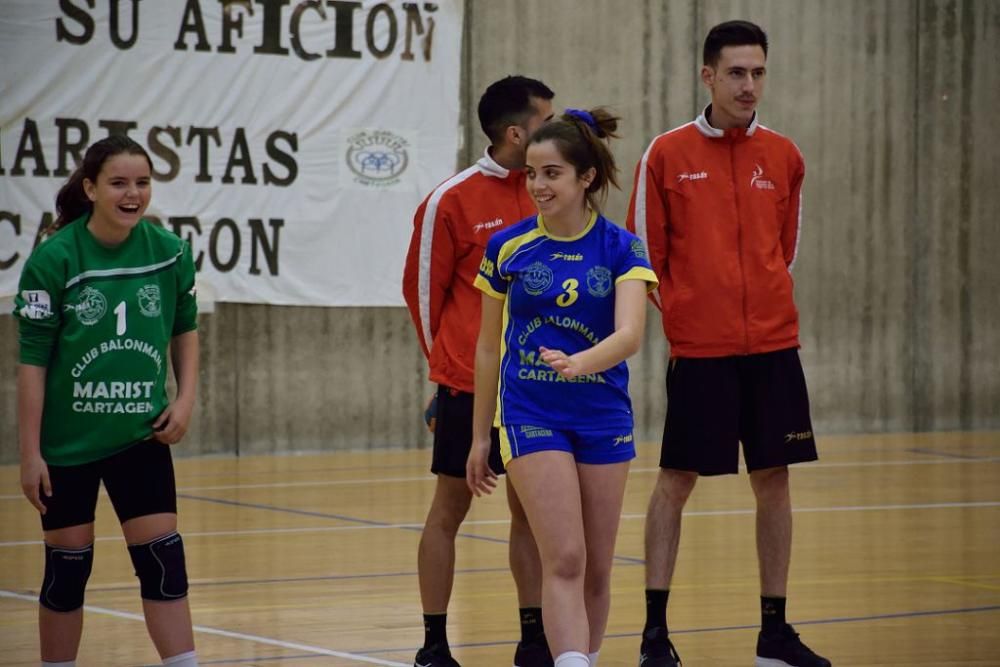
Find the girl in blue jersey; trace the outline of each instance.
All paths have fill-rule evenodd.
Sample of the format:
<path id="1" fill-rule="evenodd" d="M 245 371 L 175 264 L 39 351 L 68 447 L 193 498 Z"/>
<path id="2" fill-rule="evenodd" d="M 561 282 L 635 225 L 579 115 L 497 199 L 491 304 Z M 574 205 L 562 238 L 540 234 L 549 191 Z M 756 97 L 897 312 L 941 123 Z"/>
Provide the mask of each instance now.
<path id="1" fill-rule="evenodd" d="M 527 152 L 527 185 L 540 213 L 491 236 L 476 283 L 483 293 L 481 328 L 477 344 L 473 443 L 467 466 L 467 482 L 475 494 L 490 493 L 497 482 L 487 463 L 492 424 L 500 429 L 502 454 L 510 479 L 522 500 L 541 555 L 543 571 L 543 609 L 547 637 L 557 667 L 594 666 L 607 623 L 610 598 L 610 570 L 629 462 L 635 455 L 626 358 L 638 351 L 645 325 L 645 294 L 657 284 L 641 240 L 600 215 L 599 208 L 617 171 L 606 140 L 616 131 L 618 119 L 603 109 L 569 110 L 559 119 L 544 125 L 532 135 Z"/>

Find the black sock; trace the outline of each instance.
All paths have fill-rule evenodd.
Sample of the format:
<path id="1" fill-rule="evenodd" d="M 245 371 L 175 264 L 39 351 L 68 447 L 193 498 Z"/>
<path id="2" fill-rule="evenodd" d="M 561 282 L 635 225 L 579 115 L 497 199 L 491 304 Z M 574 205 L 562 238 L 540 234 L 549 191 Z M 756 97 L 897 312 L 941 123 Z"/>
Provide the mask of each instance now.
<path id="1" fill-rule="evenodd" d="M 423 614 L 425 633 L 424 648 L 428 648 L 437 644 L 441 644 L 447 647 L 448 643 L 446 632 L 446 625 L 447 613 L 442 613 L 438 614 Z"/>
<path id="2" fill-rule="evenodd" d="M 663 590 L 645 589 L 646 609 L 646 623 L 643 631 L 655 628 L 667 628 L 666 617 L 666 608 L 669 594 L 669 590 Z"/>
<path id="3" fill-rule="evenodd" d="M 521 632 L 521 642 L 528 642 L 532 641 L 543 635 L 544 631 L 542 615 L 542 611 L 540 607 L 523 607 L 519 609 Z"/>
<path id="4" fill-rule="evenodd" d="M 761 596 L 762 631 L 766 634 L 777 634 L 783 629 L 786 623 L 785 615 L 786 603 L 786 597 L 769 597 Z"/>

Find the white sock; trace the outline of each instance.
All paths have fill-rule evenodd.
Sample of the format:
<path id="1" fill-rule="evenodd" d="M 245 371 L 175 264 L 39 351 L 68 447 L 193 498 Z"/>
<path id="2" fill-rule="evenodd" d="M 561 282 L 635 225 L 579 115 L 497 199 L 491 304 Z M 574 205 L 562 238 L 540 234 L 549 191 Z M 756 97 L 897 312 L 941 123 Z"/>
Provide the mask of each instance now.
<path id="1" fill-rule="evenodd" d="M 573 651 L 569 651 L 561 654 L 554 660 L 554 667 L 589 667 L 589 662 L 587 656 L 581 652 Z"/>
<path id="2" fill-rule="evenodd" d="M 598 663 L 599 650 L 594 652 L 588 655 L 589 663 L 589 667 L 596 667 Z"/>
<path id="3" fill-rule="evenodd" d="M 71 661 L 54 662 L 44 661 L 41 662 L 42 667 L 76 667 L 75 659 Z"/>
<path id="4" fill-rule="evenodd" d="M 172 667 L 198 667 L 198 663 L 195 651 L 191 651 L 187 652 L 163 659 L 162 664 L 171 666 Z"/>

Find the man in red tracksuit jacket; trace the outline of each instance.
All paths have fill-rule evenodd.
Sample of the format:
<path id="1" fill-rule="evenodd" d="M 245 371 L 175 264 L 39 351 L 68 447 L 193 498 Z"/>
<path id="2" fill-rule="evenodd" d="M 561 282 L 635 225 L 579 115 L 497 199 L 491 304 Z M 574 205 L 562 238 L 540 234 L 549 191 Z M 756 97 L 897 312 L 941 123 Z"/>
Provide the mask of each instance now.
<path id="1" fill-rule="evenodd" d="M 653 299 L 662 312 L 663 327 L 670 344 L 667 389 L 668 406 L 661 451 L 660 472 L 649 506 L 645 533 L 647 618 L 641 649 L 641 667 L 677 667 L 681 662 L 668 637 L 666 607 L 679 541 L 681 512 L 700 475 L 737 473 L 740 441 L 757 503 L 757 537 L 761 582 L 762 627 L 757 644 L 756 667 L 828 667 L 831 663 L 808 649 L 784 618 L 791 545 L 791 510 L 787 465 L 817 459 L 804 376 L 798 354 L 798 315 L 793 299 L 792 267 L 797 253 L 804 162 L 792 141 L 760 125 L 755 110 L 763 92 L 768 39 L 758 25 L 734 20 L 714 27 L 706 37 L 701 79 L 711 93 L 711 103 L 696 120 L 654 139 L 638 164 L 626 226 L 646 241 L 660 285 Z"/>
<path id="2" fill-rule="evenodd" d="M 417 209 L 403 276 L 403 293 L 430 368 L 429 379 L 439 385 L 431 408 L 434 437 L 431 471 L 438 476 L 435 495 L 425 523 L 418 553 L 418 571 L 425 626 L 425 642 L 415 658 L 416 667 L 452 667 L 459 664 L 450 655 L 446 634 L 446 613 L 454 578 L 455 538 L 473 498 L 466 484 L 466 463 L 472 440 L 475 347 L 480 323 L 481 292 L 473 285 L 488 239 L 495 232 L 536 213 L 527 191 L 523 169 L 528 136 L 551 116 L 553 92 L 540 81 L 512 75 L 490 85 L 479 101 L 478 116 L 491 144 L 480 161 L 439 185 Z M 553 664 L 544 636 L 541 613 L 541 567 L 536 545 L 514 488 L 508 483 L 507 494 L 511 511 L 510 564 L 518 591 L 522 636 L 515 653 L 514 667 L 547 667 Z M 498 437 L 494 428 L 491 466 L 497 474 L 503 473 Z"/>

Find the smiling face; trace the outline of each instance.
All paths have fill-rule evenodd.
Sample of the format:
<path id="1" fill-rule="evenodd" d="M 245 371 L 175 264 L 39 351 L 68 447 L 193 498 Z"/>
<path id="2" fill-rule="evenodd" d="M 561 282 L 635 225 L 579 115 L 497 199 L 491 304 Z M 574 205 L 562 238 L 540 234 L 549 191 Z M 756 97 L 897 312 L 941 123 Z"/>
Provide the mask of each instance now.
<path id="1" fill-rule="evenodd" d="M 760 45 L 745 45 L 723 47 L 715 65 L 706 65 L 702 67 L 701 74 L 702 81 L 711 93 L 712 100 L 711 125 L 719 129 L 725 129 L 748 126 L 763 94 L 766 75 L 766 54 Z"/>
<path id="2" fill-rule="evenodd" d="M 581 213 L 585 207 L 586 191 L 596 175 L 592 167 L 582 174 L 578 174 L 576 168 L 563 157 L 554 140 L 545 140 L 528 146 L 525 171 L 527 178 L 526 184 L 539 212 L 547 219 L 560 219 L 567 220 Z"/>
<path id="3" fill-rule="evenodd" d="M 138 223 L 149 203 L 151 195 L 151 172 L 149 163 L 145 155 L 125 153 L 120 153 L 107 159 L 102 166 L 95 182 L 85 178 L 83 184 L 85 193 L 93 204 L 93 213 L 89 224 L 93 226 L 93 230 L 97 235 L 109 238 L 118 238 L 126 236 Z"/>

